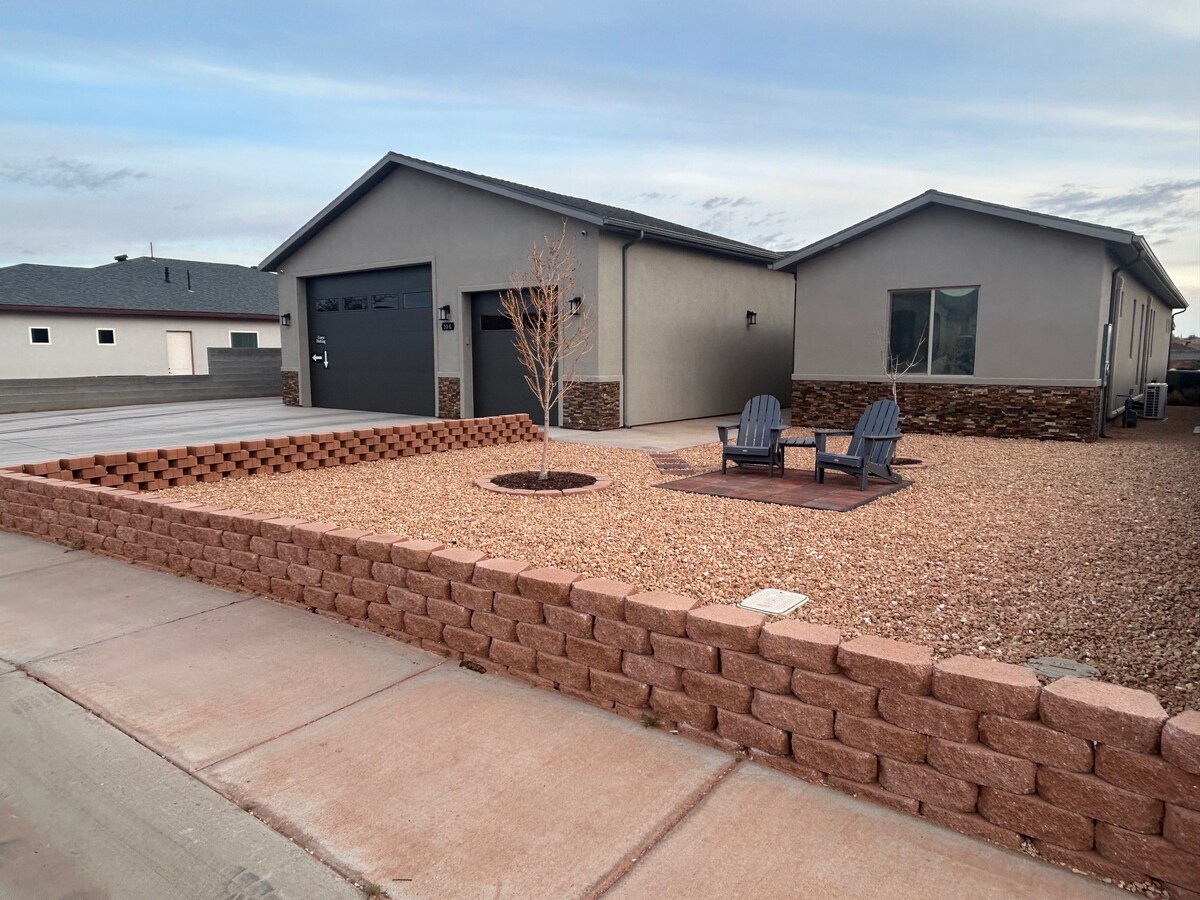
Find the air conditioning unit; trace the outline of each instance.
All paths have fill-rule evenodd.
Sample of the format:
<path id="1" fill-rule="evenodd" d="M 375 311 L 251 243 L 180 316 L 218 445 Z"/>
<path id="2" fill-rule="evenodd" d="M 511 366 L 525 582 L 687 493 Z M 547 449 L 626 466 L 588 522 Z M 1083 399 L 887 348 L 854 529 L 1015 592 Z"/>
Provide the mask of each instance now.
<path id="1" fill-rule="evenodd" d="M 1142 417 L 1148 419 L 1161 420 L 1166 418 L 1166 410 L 1168 387 L 1167 383 L 1147 383 L 1145 391 Z"/>

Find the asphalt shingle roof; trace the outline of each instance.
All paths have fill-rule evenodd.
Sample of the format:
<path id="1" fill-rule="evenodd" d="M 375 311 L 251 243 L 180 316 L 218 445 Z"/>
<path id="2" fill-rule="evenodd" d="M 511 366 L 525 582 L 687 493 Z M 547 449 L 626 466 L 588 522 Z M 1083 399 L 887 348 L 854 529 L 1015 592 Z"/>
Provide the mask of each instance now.
<path id="1" fill-rule="evenodd" d="M 238 265 L 174 259 L 140 257 L 91 268 L 22 264 L 0 268 L 0 311 L 5 307 L 57 307 L 68 309 L 116 310 L 153 313 L 256 315 L 275 317 L 278 313 L 276 278 L 273 274 Z"/>

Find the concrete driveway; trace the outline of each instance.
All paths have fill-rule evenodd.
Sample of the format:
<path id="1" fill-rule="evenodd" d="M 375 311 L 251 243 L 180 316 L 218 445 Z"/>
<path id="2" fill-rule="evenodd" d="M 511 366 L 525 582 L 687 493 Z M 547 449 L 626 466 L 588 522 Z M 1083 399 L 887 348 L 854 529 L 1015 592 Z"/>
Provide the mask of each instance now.
<path id="1" fill-rule="evenodd" d="M 469 670 L 398 642 L 298 610 L 22 537 L 0 535 L 0 897 L 336 899 L 361 895 L 346 879 L 397 898 L 721 897 L 853 896 L 871 898 L 1122 897 L 1122 893 L 1044 863 L 803 782 L 554 694 Z"/>
<path id="2" fill-rule="evenodd" d="M 290 434 L 433 421 L 433 419 L 383 413 L 284 406 L 277 397 L 188 402 L 0 415 L 0 466 L 106 452 L 257 438 Z"/>

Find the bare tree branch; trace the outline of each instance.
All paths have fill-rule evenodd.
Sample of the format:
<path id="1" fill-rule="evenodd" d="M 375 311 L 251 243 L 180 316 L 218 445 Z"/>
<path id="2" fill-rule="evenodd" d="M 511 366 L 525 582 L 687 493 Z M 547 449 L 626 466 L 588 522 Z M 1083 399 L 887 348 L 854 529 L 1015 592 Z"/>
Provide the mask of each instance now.
<path id="1" fill-rule="evenodd" d="M 548 478 L 549 431 L 551 411 L 576 385 L 577 368 L 581 357 L 591 349 L 594 339 L 593 304 L 581 304 L 577 313 L 570 312 L 570 301 L 575 295 L 576 259 L 571 245 L 567 243 L 567 222 L 564 218 L 560 234 L 555 240 L 545 235 L 542 246 L 534 245 L 529 252 L 529 272 L 513 273 L 509 280 L 510 288 L 501 295 L 501 309 L 514 325 L 514 345 L 524 370 L 524 381 L 535 396 L 543 413 L 543 444 L 539 479 Z"/>

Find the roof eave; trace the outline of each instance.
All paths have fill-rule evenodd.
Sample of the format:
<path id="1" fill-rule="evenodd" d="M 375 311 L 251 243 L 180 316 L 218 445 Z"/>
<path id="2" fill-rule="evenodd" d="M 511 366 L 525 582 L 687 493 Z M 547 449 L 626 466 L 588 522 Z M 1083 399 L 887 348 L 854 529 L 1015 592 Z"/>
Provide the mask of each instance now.
<path id="1" fill-rule="evenodd" d="M 779 258 L 781 254 L 768 250 L 718 241 L 710 241 L 691 235 L 686 235 L 664 229 L 658 229 L 618 219 L 606 219 L 601 227 L 606 229 L 632 235 L 642 233 L 659 241 L 711 253 L 762 263 L 770 262 Z"/>

